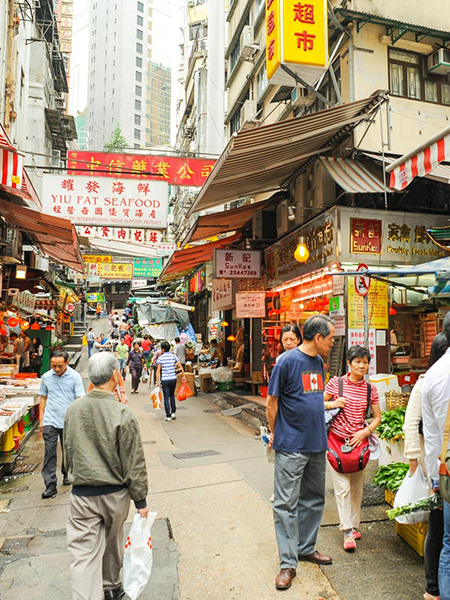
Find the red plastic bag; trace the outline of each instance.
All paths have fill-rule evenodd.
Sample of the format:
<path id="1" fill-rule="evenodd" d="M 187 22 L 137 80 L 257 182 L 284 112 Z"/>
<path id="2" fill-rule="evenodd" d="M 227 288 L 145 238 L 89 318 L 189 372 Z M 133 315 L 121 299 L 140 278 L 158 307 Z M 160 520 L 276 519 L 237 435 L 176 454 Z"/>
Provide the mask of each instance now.
<path id="1" fill-rule="evenodd" d="M 178 392 L 177 397 L 178 401 L 183 401 L 190 397 L 194 395 L 186 381 L 183 381 L 181 385 Z"/>

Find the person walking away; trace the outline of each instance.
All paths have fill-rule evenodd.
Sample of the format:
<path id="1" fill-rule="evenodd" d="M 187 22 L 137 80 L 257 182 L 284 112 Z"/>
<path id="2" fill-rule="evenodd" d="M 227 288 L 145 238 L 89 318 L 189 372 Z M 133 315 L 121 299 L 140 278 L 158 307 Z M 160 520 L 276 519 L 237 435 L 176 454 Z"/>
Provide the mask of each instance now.
<path id="1" fill-rule="evenodd" d="M 13 345 L 13 352 L 18 370 L 18 373 L 20 370 L 23 352 L 23 340 L 15 333 L 10 333 L 10 340 Z"/>
<path id="2" fill-rule="evenodd" d="M 121 339 L 118 344 L 116 348 L 116 357 L 119 362 L 121 375 L 122 375 L 124 380 L 126 380 L 126 368 L 129 350 L 129 347 L 125 344 L 123 340 Z"/>
<path id="3" fill-rule="evenodd" d="M 30 366 L 31 352 L 30 352 L 32 344 L 31 340 L 28 335 L 26 331 L 21 331 L 19 335 L 22 340 L 23 344 L 23 351 L 22 355 L 20 371 L 26 373 L 30 371 Z"/>
<path id="4" fill-rule="evenodd" d="M 423 432 L 425 445 L 426 465 L 432 488 L 434 492 L 439 492 L 439 458 L 441 453 L 444 436 L 444 431 L 450 396 L 450 348 L 448 348 L 443 356 L 429 368 L 424 377 L 422 396 L 422 406 Z M 439 563 L 438 581 L 440 594 L 440 600 L 450 600 L 450 503 L 444 501 L 443 514 L 443 527 L 444 531 L 443 546 L 440 554 Z M 443 332 L 450 343 L 450 312 L 444 317 Z M 441 456 L 442 461 L 446 458 Z"/>
<path id="5" fill-rule="evenodd" d="M 96 317 L 98 321 L 101 317 L 102 309 L 100 305 L 101 304 L 97 304 L 96 309 Z"/>
<path id="6" fill-rule="evenodd" d="M 38 378 L 40 378 L 40 371 L 42 366 L 43 360 L 43 346 L 38 338 L 33 338 L 31 353 L 31 372 L 36 373 Z"/>
<path id="7" fill-rule="evenodd" d="M 324 315 L 314 315 L 307 319 L 303 328 L 303 342 L 298 348 L 285 353 L 274 367 L 269 384 L 266 413 L 271 434 L 269 444 L 275 451 L 274 521 L 280 560 L 280 571 L 274 584 L 279 591 L 290 588 L 295 577 L 298 560 L 312 562 L 319 565 L 330 564 L 333 559 L 316 551 L 316 543 L 325 501 L 325 476 L 327 441 L 324 408 L 324 372 L 323 359 L 327 357 L 333 344 L 334 326 L 333 320 Z"/>
<path id="8" fill-rule="evenodd" d="M 420 432 L 422 428 L 422 396 L 424 380 L 424 375 L 420 375 L 412 390 L 406 411 L 403 431 L 405 436 L 404 445 L 404 454 L 409 459 L 410 474 L 413 475 L 420 463 L 424 464 L 425 452 L 423 436 Z M 434 508 L 430 513 L 424 548 L 424 561 L 426 585 L 424 600 L 438 600 L 440 595 L 438 574 L 439 570 L 439 560 L 443 542 L 444 529 L 443 510 Z M 444 332 L 440 332 L 434 339 L 431 347 L 428 369 L 444 355 L 449 346 L 449 342 Z M 447 320 L 448 333 L 450 334 L 450 316 Z"/>
<path id="9" fill-rule="evenodd" d="M 92 350 L 94 345 L 95 340 L 95 336 L 93 330 L 92 326 L 87 333 L 88 355 L 88 358 L 90 358 L 92 354 Z"/>
<path id="10" fill-rule="evenodd" d="M 133 339 L 129 331 L 123 336 L 123 342 L 129 347 L 130 351 L 132 347 L 132 343 Z"/>
<path id="11" fill-rule="evenodd" d="M 166 340 L 161 343 L 161 353 L 156 362 L 157 366 L 156 379 L 156 386 L 161 384 L 163 392 L 165 411 L 165 421 L 176 420 L 176 412 L 175 391 L 177 383 L 176 367 L 181 370 L 183 382 L 186 381 L 183 368 L 176 355 L 170 352 L 170 345 Z"/>
<path id="12" fill-rule="evenodd" d="M 43 375 L 39 392 L 40 396 L 40 428 L 42 432 L 45 445 L 45 450 L 42 474 L 45 485 L 45 490 L 42 494 L 42 498 L 49 498 L 57 494 L 57 478 L 56 473 L 58 437 L 60 440 L 62 451 L 64 447 L 63 431 L 65 418 L 68 407 L 79 397 L 84 396 L 85 392 L 80 374 L 73 370 L 68 364 L 68 352 L 57 350 L 52 355 L 50 363 L 51 369 Z M 63 459 L 61 467 L 63 478 L 63 485 L 69 485 L 66 468 Z"/>
<path id="13" fill-rule="evenodd" d="M 129 409 L 117 401 L 113 394 L 119 382 L 120 371 L 117 359 L 109 353 L 98 353 L 88 361 L 88 373 L 94 389 L 69 407 L 64 424 L 65 438 L 64 459 L 67 466 L 69 482 L 73 485 L 67 527 L 67 541 L 71 559 L 71 583 L 73 600 L 118 600 L 124 596 L 120 575 L 123 562 L 123 526 L 128 514 L 131 499 L 142 518 L 147 518 L 148 512 L 146 498 L 148 491 L 147 473 L 143 448 L 137 420 Z"/>
<path id="14" fill-rule="evenodd" d="M 370 351 L 366 347 L 360 346 L 353 346 L 348 349 L 347 358 L 349 372 L 343 377 L 333 377 L 326 386 L 324 397 L 326 409 L 342 408 L 331 424 L 329 435 L 339 437 L 343 445 L 348 438 L 350 446 L 359 447 L 371 435 L 381 422 L 381 412 L 379 404 L 379 396 L 375 386 L 369 386 L 365 379 L 371 359 Z M 359 531 L 364 478 L 364 469 L 353 473 L 339 473 L 331 469 L 332 478 L 336 502 L 340 520 L 339 529 L 344 533 L 343 545 L 344 551 L 351 552 L 356 550 L 356 541 L 362 537 Z M 374 418 L 370 425 L 366 424 L 366 419 L 369 403 L 372 409 Z"/>
<path id="15" fill-rule="evenodd" d="M 133 345 L 133 349 L 129 353 L 127 361 L 131 375 L 132 380 L 131 385 L 132 389 L 131 394 L 137 394 L 138 392 L 139 385 L 142 374 L 144 361 L 143 360 L 143 353 L 136 341 Z"/>
<path id="16" fill-rule="evenodd" d="M 175 337 L 174 342 L 175 340 L 175 344 L 173 352 L 178 359 L 178 361 L 182 366 L 183 370 L 185 370 L 186 358 L 186 346 L 182 343 L 181 342 L 179 337 Z"/>
<path id="17" fill-rule="evenodd" d="M 119 331 L 119 336 L 121 339 L 125 335 L 128 330 L 128 325 L 124 316 L 122 316 L 122 318 L 120 322 L 118 327 Z"/>

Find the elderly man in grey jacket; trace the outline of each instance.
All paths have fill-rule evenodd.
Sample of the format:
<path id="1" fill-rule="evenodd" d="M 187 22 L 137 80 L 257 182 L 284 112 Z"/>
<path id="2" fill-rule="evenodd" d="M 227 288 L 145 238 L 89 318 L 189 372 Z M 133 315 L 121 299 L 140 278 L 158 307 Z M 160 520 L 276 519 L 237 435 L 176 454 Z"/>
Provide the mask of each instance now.
<path id="1" fill-rule="evenodd" d="M 124 597 L 120 576 L 123 559 L 123 525 L 128 515 L 131 498 L 142 518 L 147 518 L 148 514 L 146 499 L 148 488 L 146 467 L 142 443 L 137 421 L 130 409 L 118 401 L 113 394 L 119 380 L 119 362 L 110 353 L 100 353 L 90 357 L 88 365 L 89 377 L 94 386 L 93 390 L 73 403 L 68 409 L 65 421 L 64 459 L 72 489 L 69 520 L 67 526 L 68 548 L 71 554 L 71 567 L 73 600 L 116 600 Z"/>

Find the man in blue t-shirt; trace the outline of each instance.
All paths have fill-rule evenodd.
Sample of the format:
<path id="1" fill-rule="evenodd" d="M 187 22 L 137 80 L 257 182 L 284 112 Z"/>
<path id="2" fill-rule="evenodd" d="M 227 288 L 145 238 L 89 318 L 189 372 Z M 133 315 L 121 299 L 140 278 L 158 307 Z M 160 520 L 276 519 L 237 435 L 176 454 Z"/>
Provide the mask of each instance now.
<path id="1" fill-rule="evenodd" d="M 333 320 L 324 315 L 314 315 L 305 322 L 303 329 L 303 343 L 298 347 L 283 354 L 273 369 L 269 385 L 266 414 L 271 433 L 271 443 L 275 451 L 274 522 L 280 558 L 280 572 L 276 579 L 276 588 L 282 591 L 290 587 L 295 576 L 298 559 L 322 565 L 332 563 L 331 557 L 320 554 L 315 547 L 325 501 L 325 478 L 327 439 L 324 408 L 324 374 L 323 361 L 328 355 L 333 344 L 334 326 Z"/>

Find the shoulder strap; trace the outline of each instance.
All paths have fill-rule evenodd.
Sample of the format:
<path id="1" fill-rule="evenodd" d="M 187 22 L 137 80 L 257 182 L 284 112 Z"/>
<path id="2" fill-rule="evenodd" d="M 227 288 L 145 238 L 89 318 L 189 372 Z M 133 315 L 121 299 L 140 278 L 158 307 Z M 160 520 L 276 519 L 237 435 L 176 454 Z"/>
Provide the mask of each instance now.
<path id="1" fill-rule="evenodd" d="M 445 457 L 450 437 L 450 400 L 449 398 L 449 402 L 444 430 L 443 441 L 440 459 L 441 457 L 441 462 L 445 462 Z"/>
<path id="2" fill-rule="evenodd" d="M 368 411 L 370 407 L 371 391 L 371 384 L 369 383 L 367 383 L 367 407 Z"/>
<path id="3" fill-rule="evenodd" d="M 340 377 L 338 379 L 338 391 L 339 397 L 342 397 L 343 395 L 343 379 L 344 378 Z"/>

